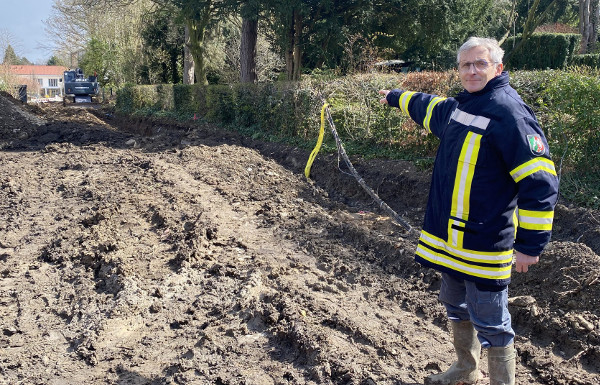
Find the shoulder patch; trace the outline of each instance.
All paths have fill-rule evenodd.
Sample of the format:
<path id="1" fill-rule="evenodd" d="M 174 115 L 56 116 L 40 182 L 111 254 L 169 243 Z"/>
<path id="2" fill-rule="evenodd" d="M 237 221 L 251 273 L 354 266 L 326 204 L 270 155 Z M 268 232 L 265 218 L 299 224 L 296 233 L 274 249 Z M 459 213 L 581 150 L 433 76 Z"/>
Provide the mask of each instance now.
<path id="1" fill-rule="evenodd" d="M 536 134 L 534 135 L 527 135 L 527 138 L 531 152 L 535 155 L 540 155 L 544 154 L 546 149 L 540 135 Z"/>

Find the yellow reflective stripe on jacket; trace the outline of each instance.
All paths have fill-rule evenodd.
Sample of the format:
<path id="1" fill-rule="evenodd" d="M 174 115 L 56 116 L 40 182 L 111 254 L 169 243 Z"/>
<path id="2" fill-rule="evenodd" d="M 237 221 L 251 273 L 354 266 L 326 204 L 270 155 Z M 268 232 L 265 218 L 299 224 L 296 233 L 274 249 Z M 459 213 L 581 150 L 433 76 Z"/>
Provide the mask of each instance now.
<path id="1" fill-rule="evenodd" d="M 450 215 L 464 221 L 468 220 L 470 209 L 470 199 L 471 187 L 473 179 L 482 136 L 472 132 L 468 132 L 462 147 L 457 166 L 453 191 Z M 452 228 L 452 224 L 463 226 L 458 220 L 455 224 L 453 219 L 449 220 L 448 234 L 449 240 L 453 245 L 461 247 L 463 238 L 464 232 L 454 228 Z"/>
<path id="2" fill-rule="evenodd" d="M 457 220 L 450 219 L 448 222 L 448 238 L 449 236 L 448 242 L 453 245 L 462 247 L 464 239 L 464 231 L 455 228 L 453 228 L 457 226 L 464 229 L 464 223 Z"/>
<path id="3" fill-rule="evenodd" d="M 407 91 L 403 93 L 402 92 L 399 102 L 400 107 L 403 112 L 407 115 L 409 115 L 408 109 L 408 105 L 411 98 L 415 93 L 416 92 L 411 91 Z"/>
<path id="4" fill-rule="evenodd" d="M 552 225 L 553 221 L 554 211 L 535 211 L 520 209 L 519 207 L 518 211 L 519 227 L 530 230 L 535 230 L 548 231 L 552 229 Z"/>
<path id="5" fill-rule="evenodd" d="M 497 252 L 483 252 L 454 247 L 441 239 L 423 231 L 420 238 L 420 242 L 415 253 L 422 258 L 436 265 L 444 266 L 456 271 L 473 276 L 489 279 L 506 279 L 510 277 L 513 254 L 512 250 Z M 481 266 L 476 264 L 482 262 L 491 266 Z M 462 260 L 458 260 L 452 257 L 460 258 Z"/>
<path id="6" fill-rule="evenodd" d="M 434 97 L 430 102 L 427 108 L 426 115 L 423 122 L 423 126 L 430 132 L 431 132 L 430 127 L 430 122 L 433 110 L 436 105 L 440 102 L 446 99 L 447 98 L 438 97 Z"/>
<path id="7" fill-rule="evenodd" d="M 551 160 L 541 157 L 537 157 L 517 167 L 510 172 L 510 174 L 515 182 L 519 183 L 518 182 L 526 177 L 535 173 L 539 171 L 544 171 L 556 176 L 556 172 L 554 164 Z"/>
<path id="8" fill-rule="evenodd" d="M 514 208 L 516 209 L 513 212 L 513 216 L 512 214 L 514 226 L 514 237 L 516 238 L 517 233 L 518 221 L 519 221 L 517 213 L 518 208 Z"/>

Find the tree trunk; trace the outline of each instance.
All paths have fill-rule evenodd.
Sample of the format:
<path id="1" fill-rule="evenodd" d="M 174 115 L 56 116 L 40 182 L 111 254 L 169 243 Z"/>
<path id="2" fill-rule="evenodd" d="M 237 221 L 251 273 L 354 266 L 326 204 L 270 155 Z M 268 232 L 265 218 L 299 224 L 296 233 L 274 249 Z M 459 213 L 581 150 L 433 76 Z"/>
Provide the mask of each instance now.
<path id="1" fill-rule="evenodd" d="M 292 80 L 296 81 L 300 81 L 301 65 L 302 48 L 301 45 L 301 37 L 303 25 L 302 17 L 299 10 L 294 10 L 294 40 L 293 63 L 293 75 Z"/>
<path id="2" fill-rule="evenodd" d="M 595 52 L 598 38 L 598 28 L 600 24 L 600 1 L 596 0 L 592 2 L 591 11 L 592 9 L 591 16 L 591 32 L 589 44 L 589 52 Z"/>
<path id="3" fill-rule="evenodd" d="M 529 10 L 528 16 L 526 20 L 520 40 L 511 52 L 507 56 L 505 66 L 509 68 L 509 63 L 511 58 L 520 51 L 522 47 L 529 38 L 535 28 L 535 13 L 540 2 L 540 0 L 534 0 L 533 4 Z"/>
<path id="4" fill-rule="evenodd" d="M 190 34 L 190 42 L 189 47 L 194 63 L 194 70 L 196 82 L 204 85 L 208 84 L 205 58 L 206 52 L 205 41 L 206 31 L 208 24 L 208 17 L 204 17 L 200 20 L 187 19 L 187 24 Z"/>
<path id="5" fill-rule="evenodd" d="M 287 79 L 289 81 L 293 80 L 294 66 L 294 19 L 293 15 L 290 19 L 290 24 L 289 24 L 287 40 L 285 55 L 285 59 Z"/>
<path id="6" fill-rule="evenodd" d="M 588 52 L 588 48 L 590 41 L 591 36 L 590 13 L 590 0 L 579 0 L 579 30 L 582 37 L 581 44 L 580 53 L 584 53 Z"/>
<path id="7" fill-rule="evenodd" d="M 194 60 L 191 53 L 190 48 L 190 37 L 189 28 L 186 22 L 185 29 L 184 56 L 184 65 L 183 80 L 183 84 L 194 84 Z"/>
<path id="8" fill-rule="evenodd" d="M 503 36 L 498 42 L 500 46 L 504 43 L 509 36 L 516 20 L 516 10 L 517 0 L 513 0 L 512 3 L 510 15 L 509 17 L 505 34 Z"/>
<path id="9" fill-rule="evenodd" d="M 206 3 L 199 12 L 192 12 L 184 13 L 185 23 L 189 31 L 189 49 L 194 62 L 194 73 L 196 82 L 204 85 L 208 85 L 206 63 L 206 34 L 214 11 L 213 6 L 211 1 L 207 1 Z"/>
<path id="10" fill-rule="evenodd" d="M 256 51 L 258 32 L 258 19 L 244 18 L 242 24 L 242 31 L 240 53 L 240 63 L 241 67 L 240 76 L 240 81 L 243 83 L 253 83 L 257 81 L 256 64 Z"/>
<path id="11" fill-rule="evenodd" d="M 180 82 L 180 78 L 178 68 L 178 61 L 181 56 L 180 55 L 180 50 L 171 50 L 170 55 L 170 69 L 171 71 L 170 82 L 174 84 L 178 84 Z"/>

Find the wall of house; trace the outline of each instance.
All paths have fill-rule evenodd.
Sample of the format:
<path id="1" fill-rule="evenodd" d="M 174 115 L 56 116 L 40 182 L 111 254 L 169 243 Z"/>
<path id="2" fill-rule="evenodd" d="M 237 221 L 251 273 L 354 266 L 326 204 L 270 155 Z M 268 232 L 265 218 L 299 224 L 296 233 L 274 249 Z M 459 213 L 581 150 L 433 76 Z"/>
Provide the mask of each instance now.
<path id="1" fill-rule="evenodd" d="M 64 95 L 64 87 L 62 77 L 57 75 L 17 75 L 17 77 L 23 80 L 22 83 L 28 85 L 28 94 L 33 97 L 38 97 L 43 98 L 47 97 L 62 96 Z"/>

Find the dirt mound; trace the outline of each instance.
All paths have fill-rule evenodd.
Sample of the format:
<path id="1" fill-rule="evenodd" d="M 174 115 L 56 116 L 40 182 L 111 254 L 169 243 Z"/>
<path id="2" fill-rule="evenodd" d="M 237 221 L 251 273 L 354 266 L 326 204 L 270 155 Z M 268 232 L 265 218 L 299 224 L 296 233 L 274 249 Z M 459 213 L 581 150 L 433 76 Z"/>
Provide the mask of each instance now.
<path id="1" fill-rule="evenodd" d="M 412 259 L 418 234 L 408 234 L 379 211 L 353 178 L 340 170 L 336 156 L 318 156 L 309 181 L 302 176 L 308 153 L 294 148 L 259 142 L 212 127 L 116 117 L 108 110 L 49 104 L 25 111 L 44 123 L 38 126 L 12 110 L 21 107 L 0 97 L 0 196 L 0 384 L 421 384 L 426 375 L 449 366 L 453 358 L 446 317 L 436 297 L 440 282 L 439 273 L 419 267 Z M 561 204 L 557 209 L 555 239 L 529 274 L 513 274 L 510 308 L 518 335 L 518 384 L 598 384 L 600 380 L 600 291 L 597 213 Z M 382 199 L 417 228 L 422 219 L 430 175 L 404 162 L 353 160 L 357 170 Z M 18 127 L 27 127 L 28 135 L 14 135 Z"/>
<path id="2" fill-rule="evenodd" d="M 2 114 L 0 120 L 0 132 L 2 136 L 2 142 L 6 143 L 12 139 L 27 139 L 37 128 L 46 122 L 35 113 L 37 108 L 23 104 L 15 99 L 5 92 L 0 92 L 0 113 Z"/>

